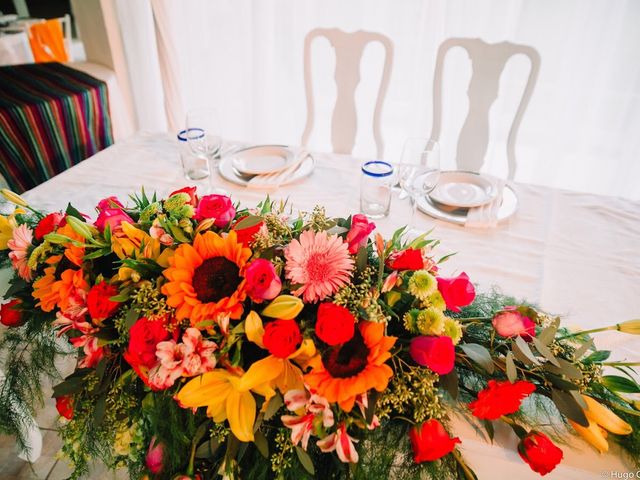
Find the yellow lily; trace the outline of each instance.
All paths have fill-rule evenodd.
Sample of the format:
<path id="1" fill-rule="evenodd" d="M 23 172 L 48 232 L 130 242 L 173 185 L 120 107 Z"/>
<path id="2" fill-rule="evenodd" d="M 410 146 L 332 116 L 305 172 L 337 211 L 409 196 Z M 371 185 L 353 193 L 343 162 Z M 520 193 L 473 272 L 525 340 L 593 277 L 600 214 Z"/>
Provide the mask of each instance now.
<path id="1" fill-rule="evenodd" d="M 120 259 L 129 258 L 143 258 L 156 259 L 160 254 L 160 243 L 157 239 L 153 239 L 150 235 L 127 222 L 122 222 L 120 231 L 112 235 L 112 248 L 114 252 Z"/>
<path id="2" fill-rule="evenodd" d="M 282 358 L 270 355 L 254 363 L 242 377 L 240 384 L 242 388 L 252 389 L 265 384 L 272 388 L 276 387 L 283 394 L 292 389 L 304 389 L 304 383 L 301 369 L 291 361 L 295 360 L 299 364 L 305 365 L 316 353 L 315 345 L 311 339 L 304 339 L 300 347 L 286 358 Z M 264 349 L 263 339 L 264 331 L 262 320 L 256 312 L 250 311 L 245 322 L 245 333 L 248 339 Z"/>
<path id="3" fill-rule="evenodd" d="M 28 205 L 26 201 L 21 196 L 14 192 L 8 189 L 4 188 L 3 187 L 0 191 L 0 192 L 7 200 L 15 204 L 23 207 L 27 207 Z"/>
<path id="4" fill-rule="evenodd" d="M 6 217 L 4 216 L 0 216 L 0 250 L 4 250 L 8 248 L 8 241 L 12 239 L 13 235 L 13 230 L 18 226 L 13 216 Z"/>
<path id="5" fill-rule="evenodd" d="M 268 306 L 263 309 L 262 314 L 267 317 L 288 320 L 294 319 L 301 311 L 303 309 L 304 305 L 300 298 L 290 295 L 280 295 L 273 300 L 272 300 Z"/>
<path id="6" fill-rule="evenodd" d="M 250 389 L 241 387 L 241 377 L 223 369 L 216 369 L 191 380 L 179 391 L 175 398 L 183 408 L 207 407 L 207 415 L 218 423 L 228 420 L 231 431 L 240 441 L 249 442 L 254 440 L 253 426 L 256 418 L 256 403 Z M 257 393 L 265 394 L 274 393 L 259 388 Z"/>
<path id="7" fill-rule="evenodd" d="M 581 395 L 588 406 L 584 411 L 589 424 L 588 427 L 584 427 L 570 420 L 572 427 L 589 443 L 593 446 L 601 453 L 607 452 L 609 447 L 607 440 L 607 431 L 619 435 L 629 435 L 632 431 L 632 427 L 610 410 L 592 398 L 586 395 Z"/>

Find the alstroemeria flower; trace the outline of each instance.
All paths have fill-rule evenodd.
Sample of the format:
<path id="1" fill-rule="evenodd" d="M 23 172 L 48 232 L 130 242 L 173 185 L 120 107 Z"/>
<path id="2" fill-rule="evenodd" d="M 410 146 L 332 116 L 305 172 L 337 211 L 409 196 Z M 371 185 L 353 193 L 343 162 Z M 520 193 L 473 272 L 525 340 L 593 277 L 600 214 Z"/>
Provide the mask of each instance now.
<path id="1" fill-rule="evenodd" d="M 253 426 L 256 418 L 256 403 L 250 388 L 241 385 L 241 377 L 226 370 L 217 368 L 191 380 L 182 388 L 174 398 L 182 408 L 194 408 L 206 406 L 208 416 L 218 423 L 228 420 L 231 431 L 241 442 L 249 442 L 254 440 Z M 259 394 L 269 398 L 274 394 L 273 390 L 259 386 L 251 389 Z"/>
<path id="2" fill-rule="evenodd" d="M 308 360 L 315 355 L 316 351 L 313 341 L 305 338 L 301 343 L 300 347 L 284 358 L 273 355 L 268 356 L 253 363 L 243 376 L 241 382 L 242 388 L 253 389 L 261 385 L 268 385 L 272 388 L 276 387 L 284 394 L 291 389 L 304 389 L 302 370 L 291 361 L 295 360 L 298 364 L 305 365 Z M 261 318 L 257 313 L 252 311 L 245 321 L 245 332 L 248 339 L 262 348 L 265 348 L 264 337 L 265 332 Z M 295 320 L 285 320 L 293 322 Z"/>
<path id="3" fill-rule="evenodd" d="M 327 453 L 335 450 L 340 460 L 345 463 L 357 463 L 359 459 L 358 453 L 354 445 L 358 441 L 348 435 L 345 424 L 342 424 L 335 433 L 329 435 L 323 439 L 318 441 L 317 444 L 321 451 Z"/>
<path id="4" fill-rule="evenodd" d="M 309 395 L 306 390 L 289 390 L 284 396 L 284 400 L 287 410 L 294 411 L 304 410 L 304 413 L 300 415 L 285 415 L 281 416 L 281 420 L 284 425 L 292 430 L 291 435 L 291 441 L 295 445 L 302 441 L 302 448 L 307 451 L 308 441 L 314 429 L 314 422 L 317 416 L 321 418 L 322 425 L 326 428 L 333 426 L 334 422 L 334 416 L 327 400 L 317 395 Z"/>

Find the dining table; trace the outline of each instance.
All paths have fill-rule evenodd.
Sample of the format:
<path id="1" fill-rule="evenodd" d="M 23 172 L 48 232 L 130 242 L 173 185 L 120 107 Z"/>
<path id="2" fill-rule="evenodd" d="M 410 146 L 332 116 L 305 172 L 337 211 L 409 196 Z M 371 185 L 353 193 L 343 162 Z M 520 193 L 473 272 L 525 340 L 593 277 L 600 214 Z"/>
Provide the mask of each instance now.
<path id="1" fill-rule="evenodd" d="M 533 303 L 548 312 L 562 316 L 565 325 L 578 329 L 590 329 L 640 317 L 640 202 L 619 198 L 515 182 L 509 182 L 519 201 L 516 214 L 493 228 L 474 228 L 440 221 L 418 212 L 412 225 L 441 241 L 436 256 L 456 253 L 441 265 L 441 272 L 449 277 L 465 271 L 481 293 L 493 289 Z M 95 206 L 102 198 L 114 195 L 124 202 L 143 187 L 147 195 L 156 192 L 161 197 L 181 187 L 195 183 L 184 179 L 176 137 L 166 133 L 142 132 L 109 147 L 25 193 L 24 197 L 35 208 L 48 211 L 64 210 L 68 203 L 95 219 Z M 311 175 L 268 192 L 271 198 L 285 200 L 292 212 L 312 210 L 316 205 L 324 206 L 328 215 L 345 217 L 359 212 L 360 200 L 359 189 L 362 159 L 340 154 L 311 152 L 315 164 Z M 497 429 L 492 445 L 464 420 L 455 418 L 452 429 L 462 441 L 460 448 L 479 478 L 539 478 L 520 458 L 517 452 L 517 438 L 510 431 Z M 625 459 L 621 450 L 613 444 L 609 453 L 601 455 L 578 437 L 570 437 L 568 445 L 563 445 L 564 461 L 545 478 L 554 479 L 623 478 L 622 473 L 637 473 L 638 469 Z M 209 179 L 198 184 L 200 196 L 218 189 L 226 190 L 234 202 L 251 208 L 266 197 L 265 190 L 247 188 L 227 181 L 214 171 Z M 640 339 L 611 331 L 595 335 L 597 347 L 612 350 L 611 360 L 640 361 Z M 376 229 L 386 237 L 411 220 L 411 202 L 394 194 L 389 215 L 375 221 Z"/>

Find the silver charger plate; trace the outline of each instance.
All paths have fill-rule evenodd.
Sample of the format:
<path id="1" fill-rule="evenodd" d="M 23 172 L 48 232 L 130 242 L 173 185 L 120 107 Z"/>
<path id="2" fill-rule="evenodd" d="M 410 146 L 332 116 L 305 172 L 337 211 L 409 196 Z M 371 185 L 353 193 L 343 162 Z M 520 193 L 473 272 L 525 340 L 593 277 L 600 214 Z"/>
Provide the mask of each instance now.
<path id="1" fill-rule="evenodd" d="M 247 186 L 253 175 L 246 175 L 236 170 L 233 164 L 233 158 L 237 153 L 255 147 L 247 147 L 249 148 L 239 150 L 229 155 L 222 158 L 218 166 L 219 173 L 224 179 L 241 186 Z M 280 184 L 282 186 L 295 182 L 310 175 L 313 171 L 315 167 L 315 160 L 311 154 L 307 154 L 307 158 L 301 162 L 301 163 L 288 179 Z M 287 148 L 286 146 L 278 145 L 270 145 L 267 147 L 274 147 Z"/>
<path id="2" fill-rule="evenodd" d="M 294 160 L 294 154 L 291 149 L 281 146 L 264 145 L 250 147 L 235 152 L 230 156 L 234 168 L 242 174 L 254 175 L 272 173 L 280 171 L 291 165 Z"/>
<path id="3" fill-rule="evenodd" d="M 440 204 L 427 196 L 417 199 L 417 208 L 424 213 L 434 218 L 459 225 L 464 225 L 466 221 L 467 213 L 469 209 L 465 208 L 458 208 Z M 518 206 L 518 197 L 512 186 L 505 185 L 503 190 L 502 201 L 497 214 L 498 222 L 504 221 L 512 216 L 516 213 Z"/>
<path id="4" fill-rule="evenodd" d="M 462 208 L 470 208 L 484 205 L 492 201 L 496 198 L 498 191 L 493 181 L 479 173 L 463 171 L 443 171 L 434 190 L 429 193 L 430 198 L 439 204 Z"/>

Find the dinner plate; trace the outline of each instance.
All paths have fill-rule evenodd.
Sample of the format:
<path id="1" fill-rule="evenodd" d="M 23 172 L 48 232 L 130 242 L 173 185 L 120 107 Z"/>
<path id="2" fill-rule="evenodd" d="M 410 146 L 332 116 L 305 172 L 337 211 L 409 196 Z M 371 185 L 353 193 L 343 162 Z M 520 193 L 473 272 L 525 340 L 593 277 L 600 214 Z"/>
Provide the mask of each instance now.
<path id="1" fill-rule="evenodd" d="M 248 147 L 238 151 L 230 156 L 233 167 L 240 173 L 250 175 L 257 175 L 277 172 L 286 168 L 294 161 L 294 155 L 292 151 L 284 146 L 270 145 Z"/>
<path id="2" fill-rule="evenodd" d="M 250 174 L 245 174 L 237 170 L 232 163 L 233 155 L 222 157 L 218 167 L 220 175 L 227 180 L 238 185 L 247 186 L 249 182 L 256 175 Z M 302 161 L 298 167 L 293 171 L 287 179 L 278 185 L 286 185 L 299 180 L 311 174 L 315 166 L 315 160 L 309 153 L 306 159 Z"/>
<path id="3" fill-rule="evenodd" d="M 468 208 L 477 207 L 491 202 L 496 196 L 498 192 L 494 183 L 486 177 L 478 173 L 462 171 L 445 171 L 440 174 L 439 182 L 434 189 L 429 195 L 431 199 L 441 204 L 461 208 Z"/>
<path id="4" fill-rule="evenodd" d="M 428 215 L 441 220 L 460 225 L 464 225 L 466 221 L 469 209 L 449 206 L 440 204 L 428 196 L 417 199 L 417 206 L 419 210 Z M 509 185 L 505 185 L 503 190 L 502 201 L 497 213 L 497 218 L 498 222 L 504 221 L 512 216 L 516 213 L 518 206 L 518 198 L 513 188 Z"/>

